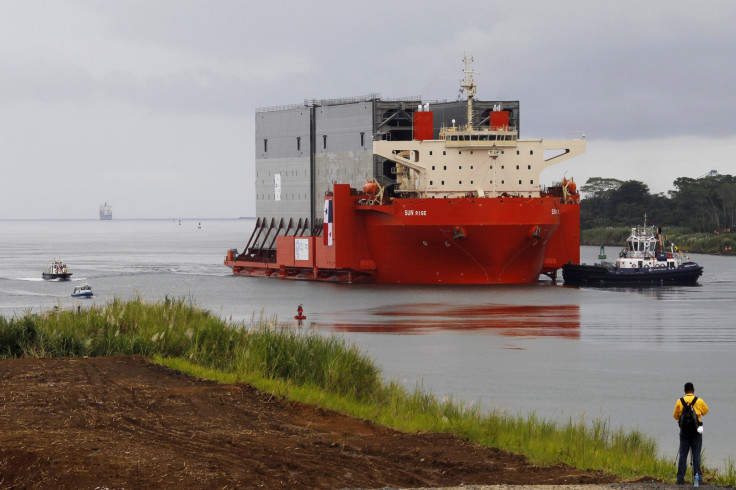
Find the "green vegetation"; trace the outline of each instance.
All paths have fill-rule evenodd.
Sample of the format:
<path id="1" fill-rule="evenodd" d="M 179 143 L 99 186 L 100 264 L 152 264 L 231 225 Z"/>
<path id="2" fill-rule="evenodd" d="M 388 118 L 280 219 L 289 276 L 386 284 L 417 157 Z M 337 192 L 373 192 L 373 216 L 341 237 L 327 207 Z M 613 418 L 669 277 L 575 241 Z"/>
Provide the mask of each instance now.
<path id="1" fill-rule="evenodd" d="M 736 233 L 719 234 L 699 233 L 687 233 L 683 227 L 673 227 L 664 230 L 665 248 L 669 248 L 669 242 L 674 243 L 680 250 L 691 253 L 720 254 L 729 254 L 736 253 Z M 631 231 L 631 227 L 638 223 L 634 223 L 629 227 L 610 227 L 581 230 L 581 245 L 587 245 L 598 246 L 602 244 L 606 246 L 619 247 L 610 251 L 625 248 L 627 239 Z"/>
<path id="2" fill-rule="evenodd" d="M 581 244 L 586 245 L 610 245 L 623 246 L 631 227 L 643 223 L 645 214 L 648 221 L 664 229 L 669 241 L 673 241 L 681 249 L 692 253 L 729 254 L 736 253 L 733 247 L 736 242 L 736 176 L 710 174 L 699 179 L 677 178 L 673 183 L 675 190 L 669 192 L 667 197 L 663 194 L 652 195 L 647 185 L 637 181 L 621 181 L 616 179 L 595 177 L 588 180 L 580 189 L 584 197 L 581 201 Z"/>
<path id="3" fill-rule="evenodd" d="M 0 316 L 0 358 L 19 357 L 86 356 L 142 354 L 172 368 L 200 377 L 226 383 L 247 381 L 261 390 L 370 420 L 405 431 L 449 432 L 486 445 L 524 454 L 539 464 L 565 463 L 579 468 L 604 470 L 629 479 L 648 475 L 672 481 L 674 473 L 674 461 L 657 458 L 657 447 L 653 440 L 637 431 L 629 432 L 611 428 L 603 421 L 570 420 L 564 424 L 543 420 L 532 414 L 521 416 L 499 411 L 483 413 L 476 404 L 467 405 L 451 400 L 441 400 L 419 389 L 408 391 L 394 382 L 385 383 L 375 364 L 356 348 L 335 337 L 326 337 L 281 326 L 263 319 L 250 326 L 228 323 L 186 301 L 168 299 L 152 305 L 139 299 L 124 302 L 116 299 L 106 305 L 75 311 L 57 310 L 8 319 Z M 707 481 L 723 485 L 733 485 L 736 481 L 733 463 L 729 462 L 724 475 L 712 470 L 704 470 Z"/>
<path id="4" fill-rule="evenodd" d="M 616 179 L 595 177 L 588 180 L 580 189 L 583 196 L 581 203 L 581 227 L 584 229 L 613 226 L 622 226 L 629 227 L 642 222 L 645 214 L 649 220 L 659 226 L 670 228 L 676 226 L 683 228 L 683 233 L 718 233 L 729 232 L 734 227 L 736 212 L 736 176 L 711 174 L 697 179 L 678 177 L 673 183 L 674 189 L 667 194 L 651 194 L 647 185 L 636 180 L 622 181 Z"/>

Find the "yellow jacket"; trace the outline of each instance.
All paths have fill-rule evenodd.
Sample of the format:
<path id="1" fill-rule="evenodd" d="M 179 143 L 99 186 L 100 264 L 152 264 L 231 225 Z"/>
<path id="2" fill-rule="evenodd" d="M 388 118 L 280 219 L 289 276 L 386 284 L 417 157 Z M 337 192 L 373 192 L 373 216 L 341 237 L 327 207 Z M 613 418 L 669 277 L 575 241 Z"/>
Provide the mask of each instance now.
<path id="1" fill-rule="evenodd" d="M 702 423 L 702 419 L 701 416 L 707 414 L 709 409 L 706 403 L 702 399 L 698 397 L 698 399 L 694 405 L 695 411 L 698 416 L 698 420 Z M 681 413 L 684 408 L 679 398 L 676 403 L 673 415 L 675 419 L 679 421 Z M 695 396 L 694 394 L 686 394 L 684 397 L 685 402 L 689 404 Z"/>

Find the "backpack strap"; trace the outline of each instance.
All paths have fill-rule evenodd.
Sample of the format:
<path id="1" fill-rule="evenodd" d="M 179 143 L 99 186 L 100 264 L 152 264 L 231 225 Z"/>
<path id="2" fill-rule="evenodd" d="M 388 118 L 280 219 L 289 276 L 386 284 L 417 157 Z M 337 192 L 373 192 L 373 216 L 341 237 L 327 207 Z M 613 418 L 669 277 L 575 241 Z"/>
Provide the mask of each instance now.
<path id="1" fill-rule="evenodd" d="M 693 399 L 690 403 L 687 403 L 683 397 L 680 398 L 680 401 L 683 407 L 684 408 L 689 405 L 689 406 L 693 407 L 698 399 L 697 395 L 696 397 L 695 395 Z"/>

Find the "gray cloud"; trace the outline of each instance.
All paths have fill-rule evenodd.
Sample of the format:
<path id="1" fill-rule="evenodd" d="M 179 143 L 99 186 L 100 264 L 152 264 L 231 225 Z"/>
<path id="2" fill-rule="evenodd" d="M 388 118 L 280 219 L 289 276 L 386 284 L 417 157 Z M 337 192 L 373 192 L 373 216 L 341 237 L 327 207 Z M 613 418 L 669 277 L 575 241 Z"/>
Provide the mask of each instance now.
<path id="1" fill-rule="evenodd" d="M 422 1 L 249 2 L 176 0 L 115 2 L 86 0 L 53 1 L 0 3 L 0 145 L 4 180 L 15 183 L 0 199 L 0 217 L 86 217 L 79 210 L 95 208 L 97 202 L 123 195 L 115 207 L 131 217 L 202 216 L 239 216 L 253 213 L 253 120 L 256 107 L 299 103 L 308 98 L 335 98 L 379 92 L 386 97 L 422 95 L 425 99 L 453 99 L 457 96 L 464 52 L 474 55 L 480 99 L 520 99 L 523 137 L 564 137 L 567 131 L 583 130 L 590 140 L 608 143 L 589 147 L 612 153 L 620 145 L 660 145 L 664 138 L 697 139 L 703 144 L 728 146 L 736 135 L 736 68 L 731 61 L 736 34 L 729 23 L 736 13 L 736 2 L 715 0 L 696 6 L 686 1 L 624 1 L 606 4 L 584 1 L 471 2 L 463 7 L 439 8 Z M 29 188 L 61 167 L 71 191 L 52 205 Z M 591 174 L 604 175 L 618 154 L 589 155 L 578 161 L 592 164 Z M 727 173 L 729 151 L 712 151 L 712 167 Z M 683 164 L 672 170 L 683 175 L 700 171 Z M 662 164 L 678 159 L 662 150 Z M 222 192 L 236 178 L 238 192 Z"/>

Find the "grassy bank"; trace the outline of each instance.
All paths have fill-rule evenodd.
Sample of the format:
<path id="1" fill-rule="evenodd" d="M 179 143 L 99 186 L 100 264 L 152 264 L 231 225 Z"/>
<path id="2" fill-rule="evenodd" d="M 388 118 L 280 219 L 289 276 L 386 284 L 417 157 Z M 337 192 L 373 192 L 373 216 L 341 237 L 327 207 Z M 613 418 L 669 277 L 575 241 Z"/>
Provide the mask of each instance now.
<path id="1" fill-rule="evenodd" d="M 683 229 L 671 228 L 665 231 L 667 243 L 672 242 L 676 244 L 678 248 L 689 253 L 720 254 L 731 255 L 736 253 L 736 233 L 721 234 L 703 233 L 686 233 Z M 581 245 L 598 246 L 602 245 L 623 248 L 632 229 L 625 227 L 605 227 L 581 230 Z"/>
<path id="2" fill-rule="evenodd" d="M 542 464 L 562 462 L 582 469 L 599 469 L 629 478 L 648 475 L 672 481 L 674 473 L 673 461 L 656 458 L 658 451 L 654 440 L 640 433 L 613 428 L 604 421 L 571 420 L 562 424 L 538 418 L 533 414 L 521 416 L 499 411 L 483 412 L 476 405 L 438 399 L 433 395 L 420 390 L 409 391 L 393 382 L 384 382 L 376 365 L 356 348 L 335 337 L 327 337 L 278 326 L 273 322 L 261 321 L 254 325 L 230 324 L 184 300 L 166 300 L 152 305 L 139 299 L 125 302 L 119 300 L 80 311 L 55 311 L 7 319 L 0 317 L 0 357 L 104 356 L 140 354 L 154 358 L 157 362 L 197 376 L 225 382 L 249 382 L 263 391 L 331 409 L 406 431 L 450 432 L 482 444 L 527 455 L 532 461 Z M 725 476 L 706 470 L 706 479 L 714 483 L 734 485 L 736 474 L 732 466 Z"/>

